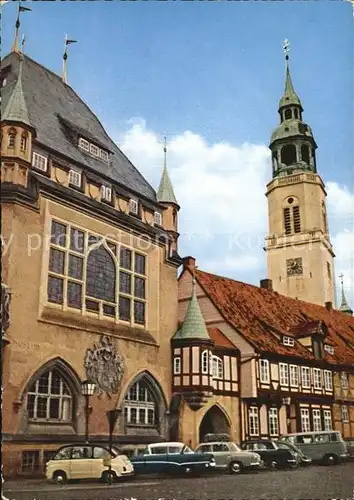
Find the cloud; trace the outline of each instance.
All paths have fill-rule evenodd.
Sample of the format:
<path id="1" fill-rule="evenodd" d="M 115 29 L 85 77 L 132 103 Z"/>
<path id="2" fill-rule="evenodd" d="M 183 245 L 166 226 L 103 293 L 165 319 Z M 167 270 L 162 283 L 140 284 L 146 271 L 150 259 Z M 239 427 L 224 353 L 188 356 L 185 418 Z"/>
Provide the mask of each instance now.
<path id="1" fill-rule="evenodd" d="M 266 259 L 263 248 L 268 226 L 267 201 L 265 195 L 266 185 L 271 176 L 270 151 L 266 145 L 245 143 L 239 145 L 222 142 L 210 144 L 201 136 L 191 131 L 187 131 L 167 139 L 167 165 L 177 199 L 181 207 L 179 218 L 180 241 L 179 246 L 181 255 L 194 255 L 200 268 L 258 285 L 260 278 L 266 277 Z M 335 252 L 337 256 L 335 263 L 336 274 L 344 272 L 347 297 L 354 307 L 353 271 L 354 228 L 352 224 L 353 220 L 354 195 L 347 187 L 328 181 L 328 215 Z M 112 134 L 124 152 L 157 190 L 163 166 L 163 137 L 148 129 L 143 119 L 136 118 L 130 121 L 128 129 L 122 134 Z M 337 277 L 337 290 L 339 281 Z"/>

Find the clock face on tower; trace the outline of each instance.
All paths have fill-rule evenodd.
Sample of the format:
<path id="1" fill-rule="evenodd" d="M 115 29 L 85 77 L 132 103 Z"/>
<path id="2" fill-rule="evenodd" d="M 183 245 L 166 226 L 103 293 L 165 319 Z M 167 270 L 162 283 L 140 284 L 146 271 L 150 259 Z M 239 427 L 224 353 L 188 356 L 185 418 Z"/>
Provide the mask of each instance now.
<path id="1" fill-rule="evenodd" d="M 287 276 L 291 276 L 302 275 L 303 271 L 302 262 L 302 258 L 296 258 L 292 259 L 286 259 Z"/>

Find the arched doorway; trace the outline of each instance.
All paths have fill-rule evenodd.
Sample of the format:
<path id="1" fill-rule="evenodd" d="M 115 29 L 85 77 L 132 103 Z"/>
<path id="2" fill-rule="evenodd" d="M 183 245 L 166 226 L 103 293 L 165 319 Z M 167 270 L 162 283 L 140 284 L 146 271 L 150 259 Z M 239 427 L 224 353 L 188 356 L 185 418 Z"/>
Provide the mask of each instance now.
<path id="1" fill-rule="evenodd" d="M 203 442 L 205 436 L 210 433 L 215 434 L 226 434 L 230 435 L 230 427 L 229 423 L 225 414 L 218 406 L 214 405 L 207 412 L 204 416 L 200 424 L 199 429 L 199 442 Z"/>

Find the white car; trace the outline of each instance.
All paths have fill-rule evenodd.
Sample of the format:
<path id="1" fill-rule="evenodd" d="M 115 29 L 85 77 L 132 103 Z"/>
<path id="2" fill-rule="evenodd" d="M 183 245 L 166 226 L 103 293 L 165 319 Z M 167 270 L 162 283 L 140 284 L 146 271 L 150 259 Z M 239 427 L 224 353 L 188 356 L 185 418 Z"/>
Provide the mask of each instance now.
<path id="1" fill-rule="evenodd" d="M 46 478 L 59 484 L 64 483 L 69 480 L 75 479 L 100 479 L 106 482 L 112 482 L 120 478 L 131 476 L 134 472 L 134 468 L 127 456 L 121 455 L 114 447 L 110 455 L 108 447 L 97 444 L 75 444 L 61 447 L 50 461 L 46 465 Z"/>

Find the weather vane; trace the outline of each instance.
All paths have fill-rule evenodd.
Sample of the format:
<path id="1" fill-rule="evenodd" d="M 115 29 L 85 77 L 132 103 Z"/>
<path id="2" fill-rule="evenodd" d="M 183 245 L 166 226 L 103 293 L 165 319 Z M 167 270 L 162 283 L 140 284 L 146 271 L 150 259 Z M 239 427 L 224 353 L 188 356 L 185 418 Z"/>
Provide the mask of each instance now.
<path id="1" fill-rule="evenodd" d="M 68 58 L 67 51 L 67 47 L 68 45 L 73 43 L 77 43 L 77 40 L 68 39 L 67 34 L 65 37 L 65 41 L 63 59 L 63 66 L 62 81 L 63 79 L 64 83 L 67 83 L 67 56 Z"/>

